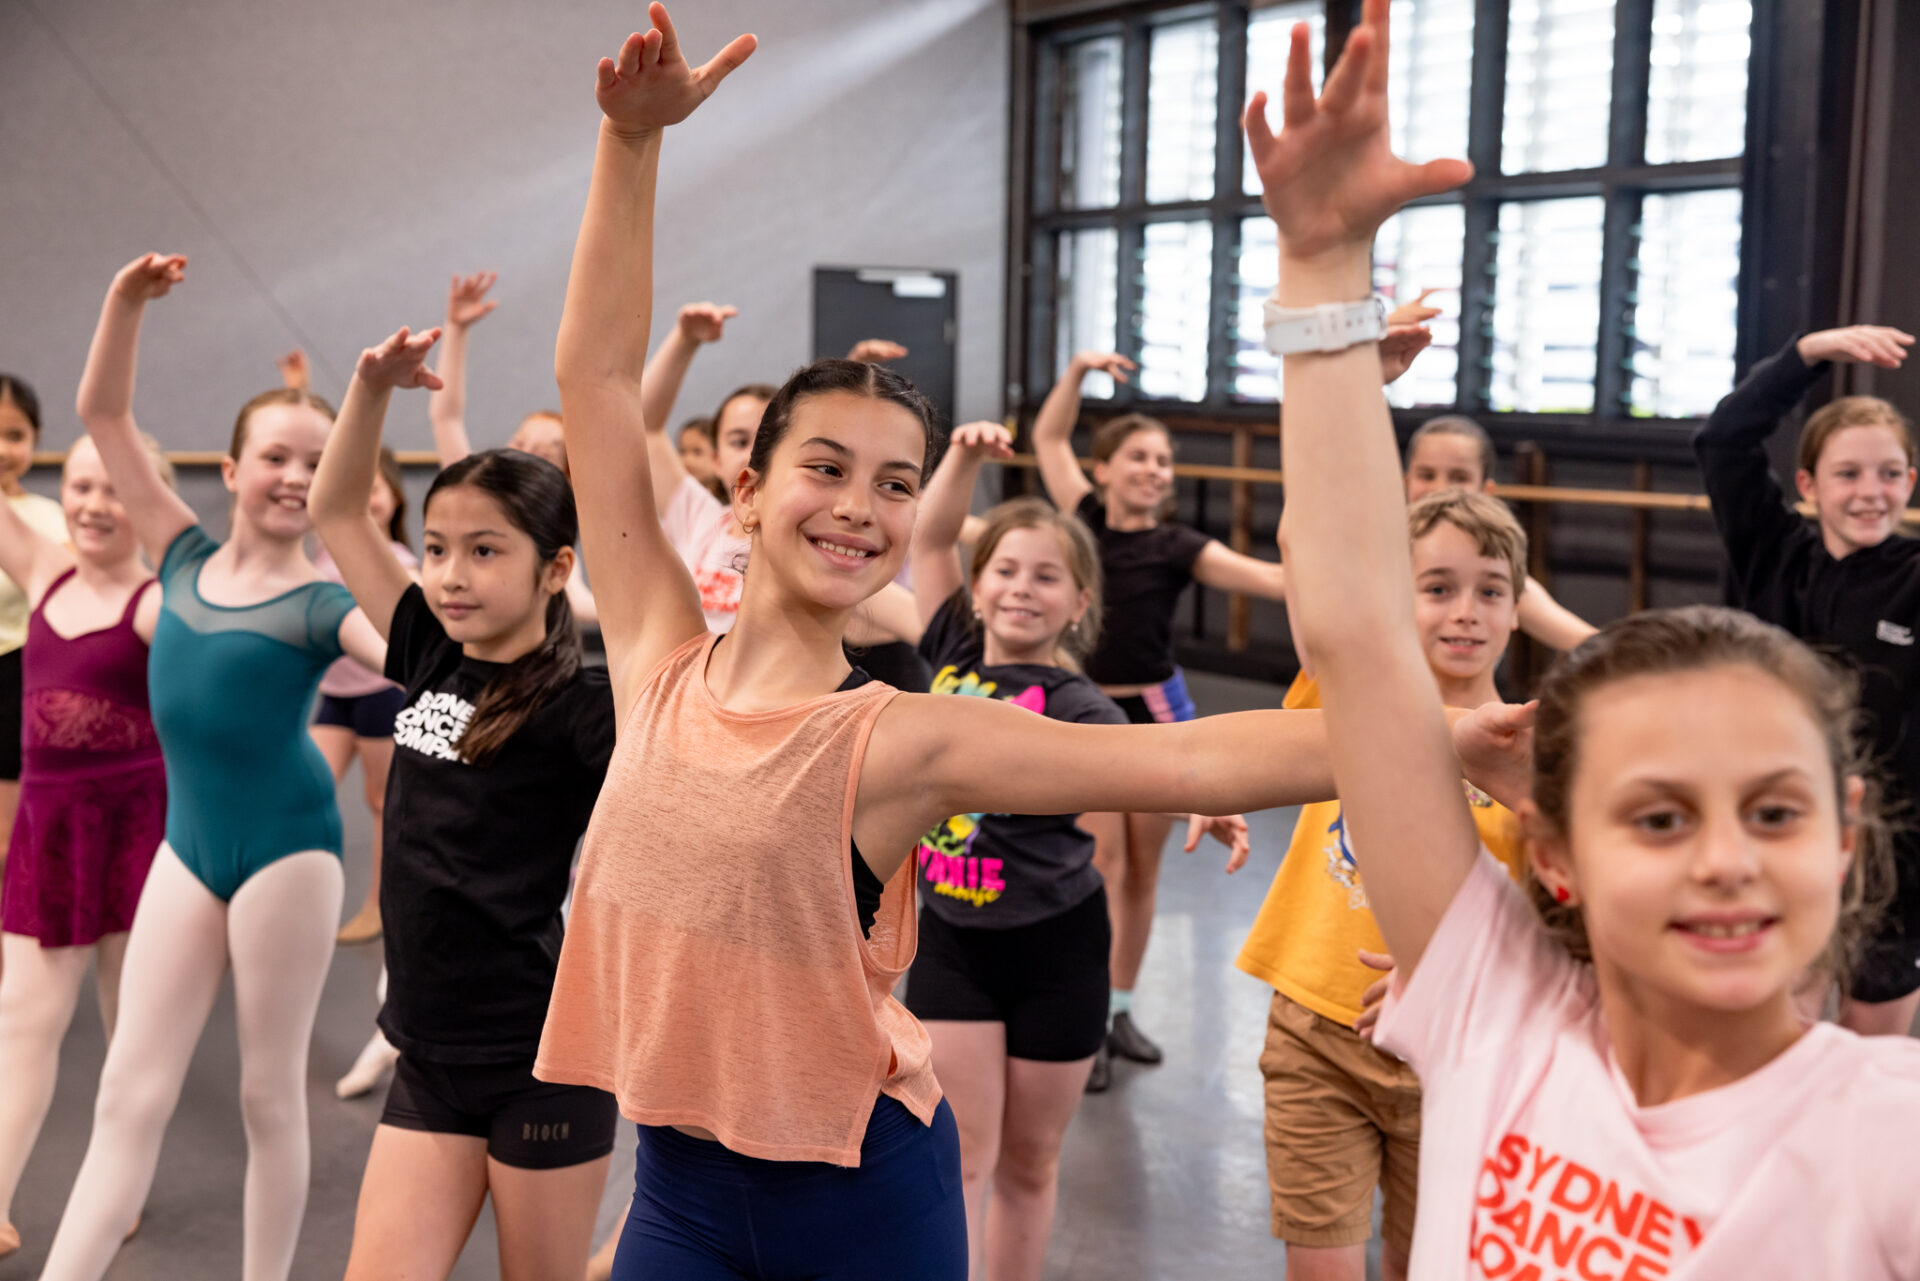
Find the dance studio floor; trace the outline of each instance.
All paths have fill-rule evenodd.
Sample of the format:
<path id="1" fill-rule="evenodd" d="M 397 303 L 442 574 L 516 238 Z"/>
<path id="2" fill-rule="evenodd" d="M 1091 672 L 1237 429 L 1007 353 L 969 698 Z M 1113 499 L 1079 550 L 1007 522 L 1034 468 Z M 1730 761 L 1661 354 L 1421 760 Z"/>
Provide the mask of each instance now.
<path id="1" fill-rule="evenodd" d="M 1270 991 L 1231 964 L 1291 833 L 1292 810 L 1254 816 L 1252 861 L 1231 880 L 1221 874 L 1223 852 L 1211 843 L 1190 857 L 1169 846 L 1153 943 L 1136 1002 L 1137 1021 L 1166 1048 L 1168 1062 L 1154 1069 L 1119 1063 L 1112 1092 L 1087 1099 L 1066 1140 L 1059 1212 L 1046 1275 L 1066 1281 L 1186 1278 L 1274 1280 L 1282 1275 L 1283 1249 L 1268 1233 L 1258 1057 Z M 238 1062 L 230 991 L 216 1008 L 168 1135 L 140 1234 L 124 1248 L 108 1277 L 160 1281 L 239 1276 L 244 1143 L 237 1103 Z M 331 1090 L 371 1031 L 378 947 L 341 948 L 332 967 L 314 1038 L 309 1093 L 314 1142 L 312 1191 L 293 1277 L 332 1281 L 345 1271 L 359 1179 L 384 1092 L 342 1103 Z M 59 1093 L 14 1207 L 24 1247 L 0 1265 L 0 1281 L 26 1281 L 41 1265 L 85 1145 L 103 1046 L 97 1013 L 86 1002 L 65 1047 Z M 1197 674 L 1189 680 L 1202 713 L 1279 705 L 1279 688 Z M 355 774 L 341 792 L 349 837 L 347 902 L 356 906 L 365 888 L 367 818 Z M 603 1232 L 622 1213 L 630 1185 L 633 1136 L 625 1122 L 600 1213 Z M 468 1281 L 497 1277 L 490 1220 L 484 1218 L 453 1276 Z"/>

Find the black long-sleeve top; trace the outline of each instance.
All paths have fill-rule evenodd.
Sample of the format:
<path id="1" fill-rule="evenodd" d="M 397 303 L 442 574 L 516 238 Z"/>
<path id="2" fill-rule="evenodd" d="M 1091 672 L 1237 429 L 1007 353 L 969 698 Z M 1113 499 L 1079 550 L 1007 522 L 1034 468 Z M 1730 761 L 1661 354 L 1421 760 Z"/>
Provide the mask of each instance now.
<path id="1" fill-rule="evenodd" d="M 1883 762 L 1896 795 L 1920 796 L 1920 609 L 1920 542 L 1897 534 L 1836 560 L 1827 550 L 1817 528 L 1790 507 L 1787 495 L 1771 468 L 1765 441 L 1827 367 L 1825 361 L 1809 368 L 1797 352 L 1798 336 L 1782 350 L 1760 363 L 1719 403 L 1693 442 L 1741 604 L 1755 615 L 1848 662 L 1860 675 L 1862 704 L 1877 759 Z M 1905 851 L 1920 848 L 1912 838 L 1897 842 Z"/>

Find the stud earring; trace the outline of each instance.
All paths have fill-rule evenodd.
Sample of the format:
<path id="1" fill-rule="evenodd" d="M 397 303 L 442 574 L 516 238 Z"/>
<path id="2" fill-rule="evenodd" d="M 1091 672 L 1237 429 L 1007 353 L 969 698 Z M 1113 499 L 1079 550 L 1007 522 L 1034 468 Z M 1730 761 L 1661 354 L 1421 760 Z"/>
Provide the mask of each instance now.
<path id="1" fill-rule="evenodd" d="M 1564 886 L 1556 886 L 1552 892 L 1556 901 L 1562 904 L 1566 904 L 1570 901 L 1571 897 L 1570 891 Z"/>

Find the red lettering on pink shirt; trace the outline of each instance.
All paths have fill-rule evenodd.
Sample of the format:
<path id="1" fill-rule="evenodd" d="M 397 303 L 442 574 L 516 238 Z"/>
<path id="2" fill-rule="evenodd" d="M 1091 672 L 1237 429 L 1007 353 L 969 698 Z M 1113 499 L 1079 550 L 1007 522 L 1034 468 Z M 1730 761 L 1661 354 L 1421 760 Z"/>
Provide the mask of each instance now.
<path id="1" fill-rule="evenodd" d="M 1582 1213 L 1592 1208 L 1599 1200 L 1601 1184 L 1596 1174 L 1569 1160 L 1550 1197 L 1552 1202 L 1573 1213 Z"/>
<path id="2" fill-rule="evenodd" d="M 1668 1275 L 1668 1269 L 1664 1263 L 1651 1259 L 1645 1255 L 1636 1253 L 1629 1261 L 1627 1267 L 1620 1275 L 1619 1281 L 1655 1281 Z"/>
<path id="3" fill-rule="evenodd" d="M 1529 1141 L 1521 1135 L 1509 1134 L 1503 1138 L 1498 1146 L 1495 1158 L 1488 1163 L 1495 1171 L 1497 1177 L 1504 1179 L 1513 1178 L 1521 1172 L 1525 1158 L 1531 1148 Z"/>
<path id="4" fill-rule="evenodd" d="M 1580 1251 L 1577 1272 L 1582 1281 L 1618 1281 L 1618 1274 L 1613 1272 L 1601 1273 L 1594 1268 L 1594 1255 L 1603 1250 L 1611 1253 L 1613 1261 L 1617 1262 L 1624 1257 L 1624 1252 L 1616 1242 L 1606 1236 L 1596 1235 L 1588 1239 L 1584 1248 Z"/>
<path id="5" fill-rule="evenodd" d="M 1531 1243 L 1530 1251 L 1534 1256 L 1551 1255 L 1557 1267 L 1566 1268 L 1573 1259 L 1585 1234 L 1584 1226 L 1570 1225 L 1564 1236 L 1559 1215 L 1549 1210 L 1542 1216 L 1539 1231 Z"/>
<path id="6" fill-rule="evenodd" d="M 1623 1207 L 1620 1200 L 1621 1189 L 1616 1182 L 1609 1180 L 1603 1192 L 1600 1207 L 1595 1221 L 1611 1213 L 1615 1232 L 1624 1238 L 1632 1239 L 1646 1198 L 1639 1192 L 1634 1193 L 1630 1202 Z"/>
<path id="7" fill-rule="evenodd" d="M 1558 1164 L 1561 1158 L 1556 1155 L 1550 1155 L 1536 1148 L 1533 1152 L 1534 1162 L 1534 1173 L 1527 1186 L 1527 1192 L 1532 1193 L 1537 1190 L 1544 1176 Z"/>
<path id="8" fill-rule="evenodd" d="M 1647 1214 L 1636 1239 L 1645 1248 L 1658 1255 L 1666 1255 L 1671 1253 L 1671 1229 L 1673 1218 L 1673 1212 L 1658 1201 L 1650 1201 Z"/>

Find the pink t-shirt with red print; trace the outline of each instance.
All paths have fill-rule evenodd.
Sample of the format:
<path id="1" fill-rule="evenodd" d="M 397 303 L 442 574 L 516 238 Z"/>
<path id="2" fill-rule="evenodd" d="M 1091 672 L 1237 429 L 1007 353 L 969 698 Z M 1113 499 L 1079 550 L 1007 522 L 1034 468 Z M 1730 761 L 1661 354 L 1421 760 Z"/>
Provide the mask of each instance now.
<path id="1" fill-rule="evenodd" d="M 731 533 L 731 509 L 689 476 L 683 476 L 660 520 L 669 541 L 693 575 L 709 632 L 726 633 L 737 618 L 750 542 Z"/>
<path id="2" fill-rule="evenodd" d="M 1730 1085 L 1658 1106 L 1640 1107 L 1613 1060 L 1592 973 L 1544 933 L 1530 905 L 1499 864 L 1483 852 L 1430 942 L 1412 979 L 1389 998 L 1375 1039 L 1415 1067 L 1423 1086 L 1420 1204 L 1411 1275 L 1423 1281 L 1744 1281 L 1781 1276 L 1869 1281 L 1920 1278 L 1920 1043 L 1907 1038 L 1862 1038 L 1830 1024 L 1816 1025 L 1768 1065 Z"/>

